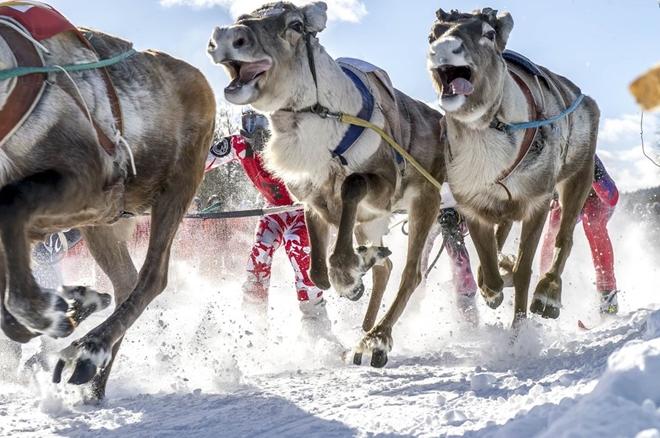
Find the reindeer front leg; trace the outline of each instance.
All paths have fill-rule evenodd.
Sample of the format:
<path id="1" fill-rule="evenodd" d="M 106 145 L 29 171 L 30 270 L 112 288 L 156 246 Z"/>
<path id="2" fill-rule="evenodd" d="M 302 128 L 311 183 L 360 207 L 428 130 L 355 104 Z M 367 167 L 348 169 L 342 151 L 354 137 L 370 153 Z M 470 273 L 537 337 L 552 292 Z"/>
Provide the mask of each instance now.
<path id="1" fill-rule="evenodd" d="M 513 269 L 513 282 L 515 290 L 514 311 L 514 317 L 512 326 L 516 328 L 526 317 L 529 285 L 532 272 L 532 265 L 535 254 L 547 215 L 547 209 L 541 208 L 534 212 L 531 217 L 523 222 L 521 232 L 519 250 L 517 259 Z M 542 311 L 554 312 L 555 307 L 549 307 Z M 559 311 L 557 306 L 557 316 Z"/>
<path id="2" fill-rule="evenodd" d="M 330 282 L 340 296 L 356 301 L 363 295 L 365 289 L 361 279 L 367 271 L 390 255 L 390 251 L 386 248 L 380 247 L 359 247 L 357 253 L 353 248 L 353 236 L 359 203 L 368 196 L 371 205 L 378 205 L 390 199 L 393 188 L 385 179 L 373 174 L 351 174 L 343 181 L 341 190 L 342 210 L 336 241 L 329 262 L 330 266 L 329 273 Z"/>
<path id="3" fill-rule="evenodd" d="M 422 279 L 421 266 L 421 258 L 423 249 L 430 230 L 438 215 L 440 200 L 437 189 L 427 182 L 422 189 L 421 193 L 412 202 L 409 211 L 409 236 L 406 262 L 397 294 L 392 304 L 383 317 L 361 340 L 356 348 L 353 360 L 354 364 L 361 364 L 362 352 L 371 352 L 371 366 L 382 367 L 387 363 L 387 355 L 391 350 L 393 344 L 392 333 L 392 328 L 403 312 L 412 294 L 420 283 Z"/>
<path id="4" fill-rule="evenodd" d="M 561 277 L 567 260 L 573 245 L 573 233 L 577 220 L 591 189 L 593 177 L 593 159 L 583 171 L 574 175 L 561 184 L 558 188 L 562 210 L 559 230 L 555 242 L 555 247 L 552 265 L 550 269 L 540 280 L 534 292 L 530 311 L 546 318 L 557 318 L 560 314 L 562 286 Z"/>
<path id="5" fill-rule="evenodd" d="M 393 266 L 389 258 L 386 258 L 381 265 L 375 265 L 372 269 L 372 275 L 373 283 L 370 298 L 363 321 L 362 328 L 366 332 L 372 329 L 376 321 L 386 287 L 388 283 Z M 364 225 L 358 225 L 355 230 L 355 235 L 359 245 L 366 245 L 369 240 Z M 377 243 L 383 245 L 382 236 Z"/>
<path id="6" fill-rule="evenodd" d="M 484 298 L 488 306 L 494 309 L 500 306 L 503 301 L 503 293 L 504 281 L 499 271 L 498 260 L 498 249 L 494 230 L 491 225 L 482 223 L 479 219 L 466 218 L 467 225 L 469 230 L 479 258 L 480 264 L 477 274 L 477 283 L 481 294 Z"/>

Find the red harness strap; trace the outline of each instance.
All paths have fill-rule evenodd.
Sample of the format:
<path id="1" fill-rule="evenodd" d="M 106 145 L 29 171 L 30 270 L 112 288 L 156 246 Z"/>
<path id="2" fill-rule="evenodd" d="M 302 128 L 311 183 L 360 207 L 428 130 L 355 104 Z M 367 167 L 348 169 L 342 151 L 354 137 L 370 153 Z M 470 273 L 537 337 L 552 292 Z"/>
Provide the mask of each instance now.
<path id="1" fill-rule="evenodd" d="M 64 32 L 73 31 L 85 46 L 96 53 L 94 49 L 79 29 L 72 24 L 60 13 L 46 4 L 27 1 L 11 1 L 0 4 L 0 16 L 8 17 L 21 25 L 38 41 L 50 38 Z M 0 142 L 19 127 L 24 118 L 31 112 L 32 107 L 36 104 L 45 84 L 45 74 L 32 74 L 25 76 L 19 77 L 18 82 L 7 103 L 0 114 Z M 32 44 L 9 27 L 0 25 L 1 35 L 6 40 L 11 37 L 11 42 L 7 41 L 10 46 L 19 66 L 43 66 L 41 59 Z M 100 72 L 105 84 L 113 116 L 118 130 L 123 136 L 123 117 L 120 104 L 115 87 L 109 74 L 105 68 L 101 68 Z M 93 119 L 93 124 L 101 145 L 109 155 L 114 155 L 115 145 Z M 84 105 L 70 92 L 62 87 L 71 97 L 86 115 Z M 26 90 L 25 86 L 38 87 L 38 92 Z M 5 111 L 13 116 L 5 118 Z"/>
<path id="2" fill-rule="evenodd" d="M 497 181 L 498 184 L 512 173 L 524 158 L 528 152 L 532 144 L 538 128 L 526 128 L 521 146 L 517 157 L 512 166 L 501 173 Z M 538 120 L 538 113 L 536 104 L 532 93 L 530 89 L 523 79 L 511 70 L 508 72 L 518 85 L 527 100 L 528 106 L 528 112 L 530 121 Z"/>
<path id="3" fill-rule="evenodd" d="M 18 129 L 40 97 L 45 87 L 46 74 L 42 73 L 34 73 L 16 78 L 16 84 L 0 113 L 0 146 L 12 134 Z M 42 61 L 35 47 L 12 28 L 0 25 L 0 36 L 6 41 L 19 65 L 31 67 L 42 67 Z"/>

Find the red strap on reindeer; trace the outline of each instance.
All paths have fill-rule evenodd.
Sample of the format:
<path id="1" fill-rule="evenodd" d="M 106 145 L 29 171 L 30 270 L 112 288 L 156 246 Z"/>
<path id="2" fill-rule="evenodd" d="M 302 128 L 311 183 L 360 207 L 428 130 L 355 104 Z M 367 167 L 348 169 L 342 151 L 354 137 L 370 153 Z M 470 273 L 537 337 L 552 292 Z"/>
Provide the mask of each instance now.
<path id="1" fill-rule="evenodd" d="M 50 38 L 61 33 L 69 31 L 73 31 L 79 34 L 81 38 L 88 44 L 80 32 L 61 14 L 50 6 L 36 1 L 8 1 L 0 4 L 0 15 L 11 18 L 17 22 L 27 30 L 33 38 L 39 41 Z"/>
<path id="2" fill-rule="evenodd" d="M 67 18 L 49 5 L 36 1 L 9 1 L 0 4 L 0 15 L 6 23 L 16 22 L 27 31 L 35 40 L 40 41 L 53 37 L 62 33 L 71 31 L 75 33 L 86 47 L 95 52 L 92 46 L 79 29 L 74 26 Z M 123 135 L 123 118 L 119 101 L 114 85 L 106 69 L 101 67 L 100 71 L 106 85 L 106 91 L 108 95 L 113 116 L 119 132 Z M 114 142 L 108 138 L 104 132 L 94 123 L 101 145 L 110 155 L 114 155 Z M 8 131 L 12 131 L 17 128 L 18 124 L 14 124 Z M 81 103 L 73 96 L 75 102 L 81 107 Z M 37 97 L 31 94 L 30 98 L 36 101 Z M 23 119 L 30 113 L 21 113 Z M 0 141 L 4 138 L 0 134 Z M 12 28 L 7 24 L 6 28 Z M 26 96 L 20 98 L 26 100 Z"/>

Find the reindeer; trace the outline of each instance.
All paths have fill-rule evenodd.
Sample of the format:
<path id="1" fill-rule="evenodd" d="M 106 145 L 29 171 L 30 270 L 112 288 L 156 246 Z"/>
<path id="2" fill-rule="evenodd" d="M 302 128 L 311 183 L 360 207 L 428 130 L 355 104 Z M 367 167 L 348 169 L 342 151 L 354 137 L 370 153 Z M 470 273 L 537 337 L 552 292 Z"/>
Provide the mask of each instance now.
<path id="1" fill-rule="evenodd" d="M 560 312 L 562 287 L 561 276 L 573 244 L 573 230 L 592 183 L 599 113 L 596 103 L 590 98 L 582 95 L 579 88 L 567 79 L 504 49 L 514 24 L 511 15 L 486 8 L 472 13 L 438 11 L 429 38 L 428 68 L 445 115 L 447 142 L 447 179 L 460 211 L 464 214 L 479 257 L 478 284 L 488 306 L 496 309 L 503 301 L 503 287 L 514 285 L 515 291 L 514 328 L 525 318 L 532 263 L 554 191 L 558 193 L 562 214 L 551 269 L 539 280 L 529 310 L 546 318 L 557 318 Z M 501 252 L 514 220 L 522 222 L 520 242 L 517 258 L 503 257 Z"/>
<path id="2" fill-rule="evenodd" d="M 16 109 L 26 89 L 17 85 L 31 84 L 41 92 L 28 116 L 7 135 L 0 130 L 0 230 L 3 250 L 0 254 L 0 285 L 2 329 L 9 338 L 22 344 L 39 335 L 61 338 L 69 336 L 86 316 L 109 305 L 111 297 L 81 286 L 52 290 L 39 288 L 30 270 L 30 242 L 64 229 L 79 227 L 94 259 L 111 280 L 117 307 L 108 319 L 63 350 L 52 378 L 58 383 L 65 365 L 73 368 L 68 384 L 91 383 L 91 401 L 103 398 L 110 369 L 126 331 L 167 284 L 170 244 L 203 176 L 205 158 L 214 133 L 215 95 L 203 75 L 189 64 L 158 51 L 131 52 L 131 42 L 91 29 L 70 30 L 38 41 L 10 20 L 0 20 L 0 74 L 8 74 L 20 66 L 59 66 L 46 75 L 38 72 L 0 82 L 0 115 Z M 126 246 L 128 217 L 149 211 L 151 215 L 151 232 L 146 259 L 138 274 Z M 65 72 L 63 67 L 111 58 L 123 53 L 129 56 L 108 68 Z M 119 120 L 112 107 L 119 102 L 121 111 Z M 123 121 L 123 136 L 118 127 Z M 34 55 L 28 63 L 28 52 Z M 111 98 L 111 90 L 119 99 Z"/>
<path id="3" fill-rule="evenodd" d="M 429 230 L 437 216 L 440 198 L 437 183 L 444 181 L 444 158 L 441 143 L 440 113 L 398 91 L 387 87 L 381 71 L 364 74 L 334 60 L 328 55 L 315 36 L 325 28 L 327 5 L 322 2 L 313 2 L 299 8 L 287 2 L 265 4 L 250 14 L 240 16 L 234 25 L 214 28 L 207 50 L 213 62 L 224 67 L 232 80 L 224 90 L 225 99 L 234 104 L 251 106 L 268 114 L 273 134 L 265 150 L 267 164 L 285 183 L 295 197 L 304 203 L 311 248 L 311 279 L 322 289 L 334 288 L 341 297 L 358 300 L 364 291 L 362 276 L 373 267 L 373 290 L 362 328 L 367 332 L 356 347 L 353 362 L 360 365 L 363 352 L 371 353 L 371 366 L 384 367 L 392 344 L 392 328 L 402 313 L 412 293 L 421 281 L 420 264 L 421 252 Z M 407 258 L 400 285 L 394 301 L 382 318 L 374 325 L 378 310 L 392 267 L 388 250 L 382 247 L 382 236 L 388 232 L 388 222 L 396 209 L 408 209 L 410 228 Z M 357 131 L 338 120 L 340 113 L 369 118 L 373 125 L 391 134 L 430 175 L 429 180 L 411 165 L 399 164 L 392 148 L 373 130 Z M 326 253 L 330 225 L 337 227 L 338 233 L 328 261 Z M 345 152 L 337 149 L 347 135 L 356 137 L 355 141 Z M 375 101 L 371 117 L 366 116 L 368 104 L 369 98 Z M 359 77 L 364 77 L 366 91 L 359 86 Z M 354 234 L 360 246 L 356 251 L 353 247 Z M 379 246 L 365 246 L 369 242 Z"/>

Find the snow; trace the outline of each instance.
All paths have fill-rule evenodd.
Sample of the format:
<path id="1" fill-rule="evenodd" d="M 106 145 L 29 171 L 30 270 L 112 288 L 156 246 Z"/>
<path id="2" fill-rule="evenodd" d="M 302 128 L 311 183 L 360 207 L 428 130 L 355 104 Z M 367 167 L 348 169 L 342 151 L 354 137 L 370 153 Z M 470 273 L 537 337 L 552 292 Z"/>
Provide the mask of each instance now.
<path id="1" fill-rule="evenodd" d="M 310 437 L 616 437 L 659 438 L 660 434 L 660 309 L 657 297 L 658 255 L 639 248 L 647 245 L 645 227 L 618 211 L 609 226 L 615 247 L 616 271 L 621 293 L 619 315 L 600 322 L 593 283 L 593 269 L 581 226 L 576 227 L 576 245 L 565 272 L 562 316 L 554 322 L 530 316 L 516 338 L 508 327 L 513 317 L 512 290 L 507 290 L 503 305 L 494 312 L 478 299 L 479 327 L 473 331 L 459 320 L 452 297 L 448 260 L 444 254 L 430 277 L 426 291 L 418 291 L 394 331 L 394 346 L 387 366 L 381 369 L 343 364 L 328 340 L 314 345 L 298 342 L 299 317 L 289 264 L 283 254 L 276 254 L 271 294 L 269 343 L 263 348 L 246 332 L 240 305 L 243 260 L 250 236 L 237 239 L 225 250 L 202 248 L 207 257 L 226 257 L 226 269 L 212 275 L 200 272 L 200 262 L 174 261 L 168 286 L 128 332 L 108 385 L 108 397 L 99 407 L 81 404 L 81 388 L 50 382 L 51 375 L 37 364 L 27 367 L 19 363 L 10 343 L 0 340 L 0 436 L 13 437 Z M 337 338 L 348 348 L 359 339 L 366 300 L 353 303 L 327 293 L 328 308 Z M 55 353 L 108 316 L 107 311 L 83 323 L 75 336 L 65 340 L 43 342 L 38 339 L 23 347 L 23 361 L 42 347 L 47 353 L 47 367 L 55 364 Z M 395 228 L 386 243 L 394 250 L 395 271 L 384 301 L 388 305 L 396 288 L 404 257 L 396 249 L 405 247 L 405 237 Z M 89 276 L 77 281 L 94 283 L 90 261 L 77 260 L 74 273 Z M 591 330 L 577 328 L 578 318 Z"/>

